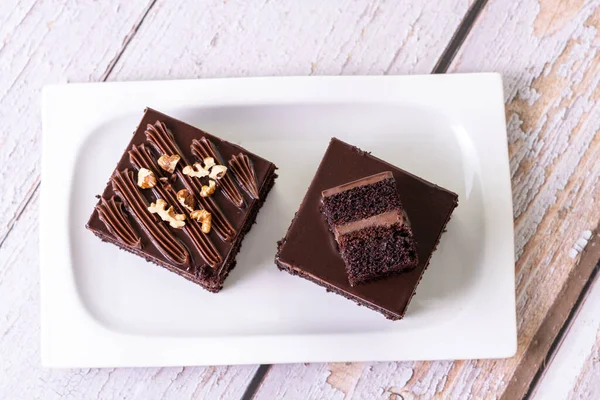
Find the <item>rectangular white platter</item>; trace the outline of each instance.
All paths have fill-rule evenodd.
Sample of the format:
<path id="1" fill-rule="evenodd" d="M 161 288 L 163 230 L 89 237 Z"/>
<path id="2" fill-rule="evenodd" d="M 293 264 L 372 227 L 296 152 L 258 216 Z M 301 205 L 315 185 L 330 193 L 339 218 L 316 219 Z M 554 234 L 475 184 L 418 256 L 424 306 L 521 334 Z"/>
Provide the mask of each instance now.
<path id="1" fill-rule="evenodd" d="M 307 362 L 496 358 L 512 356 L 516 350 L 516 333 L 512 204 L 502 84 L 499 74 L 430 75 L 430 76 L 253 78 L 59 85 L 46 87 L 43 93 L 43 143 L 40 235 L 41 259 L 42 363 L 54 367 L 110 367 Z M 238 263 L 219 294 L 212 294 L 176 275 L 99 240 L 84 227 L 95 204 L 147 106 L 152 107 L 244 147 L 278 164 L 278 179 L 237 257 Z M 458 193 L 459 204 L 403 321 L 393 321 L 305 280 L 279 271 L 273 263 L 277 243 L 284 235 L 332 135 L 350 142 L 397 166 Z"/>

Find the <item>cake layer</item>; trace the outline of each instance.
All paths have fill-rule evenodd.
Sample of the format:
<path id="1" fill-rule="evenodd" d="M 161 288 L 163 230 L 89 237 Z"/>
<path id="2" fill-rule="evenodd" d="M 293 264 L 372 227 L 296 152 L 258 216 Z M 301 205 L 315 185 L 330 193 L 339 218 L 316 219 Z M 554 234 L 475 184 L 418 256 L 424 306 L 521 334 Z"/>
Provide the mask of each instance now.
<path id="1" fill-rule="evenodd" d="M 391 171 L 385 171 L 322 191 L 323 212 L 337 242 L 340 255 L 346 264 L 350 285 L 355 285 L 386 277 L 394 273 L 406 272 L 417 265 L 418 259 L 409 221 L 403 209 L 393 175 Z M 409 233 L 400 237 L 400 232 Z"/>
<path id="2" fill-rule="evenodd" d="M 400 199 L 398 195 L 395 182 L 391 172 L 387 171 L 380 174 L 365 177 L 361 179 L 325 190 L 322 193 L 323 210 L 328 222 L 332 226 L 342 225 L 350 222 L 363 219 L 392 210 L 401 209 Z"/>

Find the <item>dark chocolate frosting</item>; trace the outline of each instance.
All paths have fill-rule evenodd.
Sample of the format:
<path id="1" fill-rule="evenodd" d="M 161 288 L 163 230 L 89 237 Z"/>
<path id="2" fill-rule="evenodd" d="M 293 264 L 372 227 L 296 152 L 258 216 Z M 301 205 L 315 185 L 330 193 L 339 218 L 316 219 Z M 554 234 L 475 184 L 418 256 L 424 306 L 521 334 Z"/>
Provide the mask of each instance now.
<path id="1" fill-rule="evenodd" d="M 123 200 L 129 211 L 139 224 L 162 255 L 174 264 L 179 265 L 189 264 L 190 256 L 183 244 L 179 241 L 162 221 L 157 221 L 155 216 L 148 211 L 148 203 L 141 193 L 134 180 L 133 173 L 130 169 L 115 172 L 111 179 L 113 189 L 119 196 Z"/>
<path id="2" fill-rule="evenodd" d="M 247 156 L 240 152 L 237 156 L 233 155 L 229 161 L 229 165 L 236 179 L 242 188 L 251 196 L 258 200 L 259 196 L 258 186 L 256 176 L 251 160 Z"/>
<path id="3" fill-rule="evenodd" d="M 113 196 L 108 200 L 102 197 L 99 203 L 96 207 L 100 220 L 104 223 L 107 229 L 122 243 L 126 245 L 137 249 L 141 248 L 141 238 L 138 233 L 134 230 L 123 211 L 122 206 L 122 202 L 116 200 L 115 196 Z"/>
<path id="4" fill-rule="evenodd" d="M 160 198 L 166 201 L 169 205 L 173 206 L 176 212 L 180 214 L 188 214 L 183 230 L 188 236 L 196 249 L 201 255 L 205 262 L 213 268 L 222 261 L 221 257 L 209 237 L 202 233 L 201 228 L 197 221 L 190 217 L 188 210 L 184 209 L 177 200 L 176 193 L 171 184 L 167 182 L 160 181 L 152 189 L 157 199 Z M 160 175 L 162 170 L 158 165 L 150 149 L 143 144 L 137 146 L 134 144 L 129 152 L 130 161 L 137 169 L 144 168 L 148 169 L 158 176 Z"/>
<path id="5" fill-rule="evenodd" d="M 199 140 L 193 140 L 190 148 L 193 155 L 200 160 L 203 160 L 208 157 L 212 157 L 218 165 L 225 165 L 221 156 L 212 143 L 205 137 L 203 137 Z M 234 182 L 230 174 L 226 173 L 222 178 L 216 181 L 218 185 L 229 200 L 239 208 L 243 208 L 245 204 L 244 199 Z"/>
<path id="6" fill-rule="evenodd" d="M 220 238 L 228 242 L 232 241 L 235 236 L 236 232 L 231 224 L 218 205 L 210 197 L 206 198 L 200 196 L 202 186 L 201 181 L 197 178 L 183 174 L 182 170 L 185 165 L 191 165 L 186 159 L 174 140 L 172 135 L 163 122 L 157 121 L 154 125 L 148 124 L 145 132 L 147 140 L 152 144 L 159 153 L 169 155 L 179 155 L 182 159 L 177 165 L 175 171 L 177 175 L 189 192 L 195 195 L 203 209 L 207 210 L 212 216 L 213 228 Z"/>

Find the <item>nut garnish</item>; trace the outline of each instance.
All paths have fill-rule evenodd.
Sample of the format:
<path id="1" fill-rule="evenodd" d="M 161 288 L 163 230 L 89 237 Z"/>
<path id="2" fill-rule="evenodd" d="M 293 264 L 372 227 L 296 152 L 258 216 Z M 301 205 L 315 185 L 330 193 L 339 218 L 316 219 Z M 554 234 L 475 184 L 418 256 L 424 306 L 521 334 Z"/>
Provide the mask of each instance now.
<path id="1" fill-rule="evenodd" d="M 191 212 L 195 210 L 194 209 L 196 204 L 194 197 L 191 195 L 187 189 L 182 189 L 178 191 L 176 196 L 179 203 Z"/>
<path id="2" fill-rule="evenodd" d="M 207 157 L 203 159 L 204 167 L 199 163 L 195 163 L 193 167 L 191 166 L 185 166 L 182 172 L 186 175 L 200 178 L 208 176 L 212 179 L 221 179 L 227 170 L 225 166 L 216 164 L 213 157 Z"/>
<path id="3" fill-rule="evenodd" d="M 203 163 L 204 161 L 204 169 L 206 170 L 210 170 L 210 168 L 216 165 L 215 161 L 213 157 L 206 157 L 208 158 L 204 158 Z"/>
<path id="4" fill-rule="evenodd" d="M 204 177 L 209 175 L 209 171 L 204 169 L 199 163 L 194 163 L 194 167 L 190 166 L 185 166 L 183 169 L 183 174 L 194 177 L 198 177 L 199 178 Z"/>
<path id="5" fill-rule="evenodd" d="M 140 168 L 138 172 L 138 178 L 137 185 L 143 189 L 147 189 L 151 188 L 155 186 L 157 182 L 156 178 L 153 172 L 152 171 L 145 168 Z"/>
<path id="6" fill-rule="evenodd" d="M 227 167 L 220 165 L 216 165 L 211 168 L 211 170 L 209 176 L 212 179 L 221 179 L 225 174 L 227 170 Z"/>
<path id="7" fill-rule="evenodd" d="M 202 223 L 201 227 L 201 231 L 206 234 L 210 233 L 212 222 L 212 216 L 208 211 L 204 210 L 195 210 L 189 215 L 193 218 L 197 220 Z"/>
<path id="8" fill-rule="evenodd" d="M 216 184 L 214 180 L 209 180 L 209 185 L 203 185 L 201 189 L 200 196 L 203 197 L 208 197 L 215 193 L 216 189 Z"/>
<path id="9" fill-rule="evenodd" d="M 172 206 L 165 210 L 167 203 L 161 199 L 157 199 L 156 203 L 152 203 L 148 208 L 149 212 L 158 214 L 163 221 L 168 221 L 171 227 L 179 229 L 183 228 L 185 225 L 184 219 L 186 218 L 184 214 L 176 214 Z"/>
<path id="10" fill-rule="evenodd" d="M 161 155 L 163 156 L 159 157 L 158 162 L 159 166 L 164 170 L 170 173 L 174 172 L 177 164 L 180 160 L 180 156 L 178 155 L 173 155 L 169 156 L 165 155 Z"/>

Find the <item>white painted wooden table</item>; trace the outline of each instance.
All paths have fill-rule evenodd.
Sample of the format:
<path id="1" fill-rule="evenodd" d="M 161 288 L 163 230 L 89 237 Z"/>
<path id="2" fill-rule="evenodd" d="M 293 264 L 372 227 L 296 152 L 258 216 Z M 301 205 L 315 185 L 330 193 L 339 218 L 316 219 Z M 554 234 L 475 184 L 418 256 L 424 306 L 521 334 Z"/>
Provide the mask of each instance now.
<path id="1" fill-rule="evenodd" d="M 600 0 L 447 0 L 433 1 L 353 0 L 261 1 L 207 0 L 107 0 L 92 2 L 69 0 L 2 0 L 0 7 L 0 193 L 3 201 L 0 217 L 0 399 L 199 399 L 252 397 L 256 399 L 386 399 L 473 398 L 600 399 L 600 288 L 595 267 L 600 257 L 600 101 Z M 401 74 L 498 70 L 504 75 L 515 212 L 517 292 L 519 347 L 517 355 L 509 360 L 380 363 L 312 364 L 261 366 L 60 370 L 41 369 L 39 360 L 38 199 L 40 176 L 40 89 L 47 83 L 274 75 Z"/>

